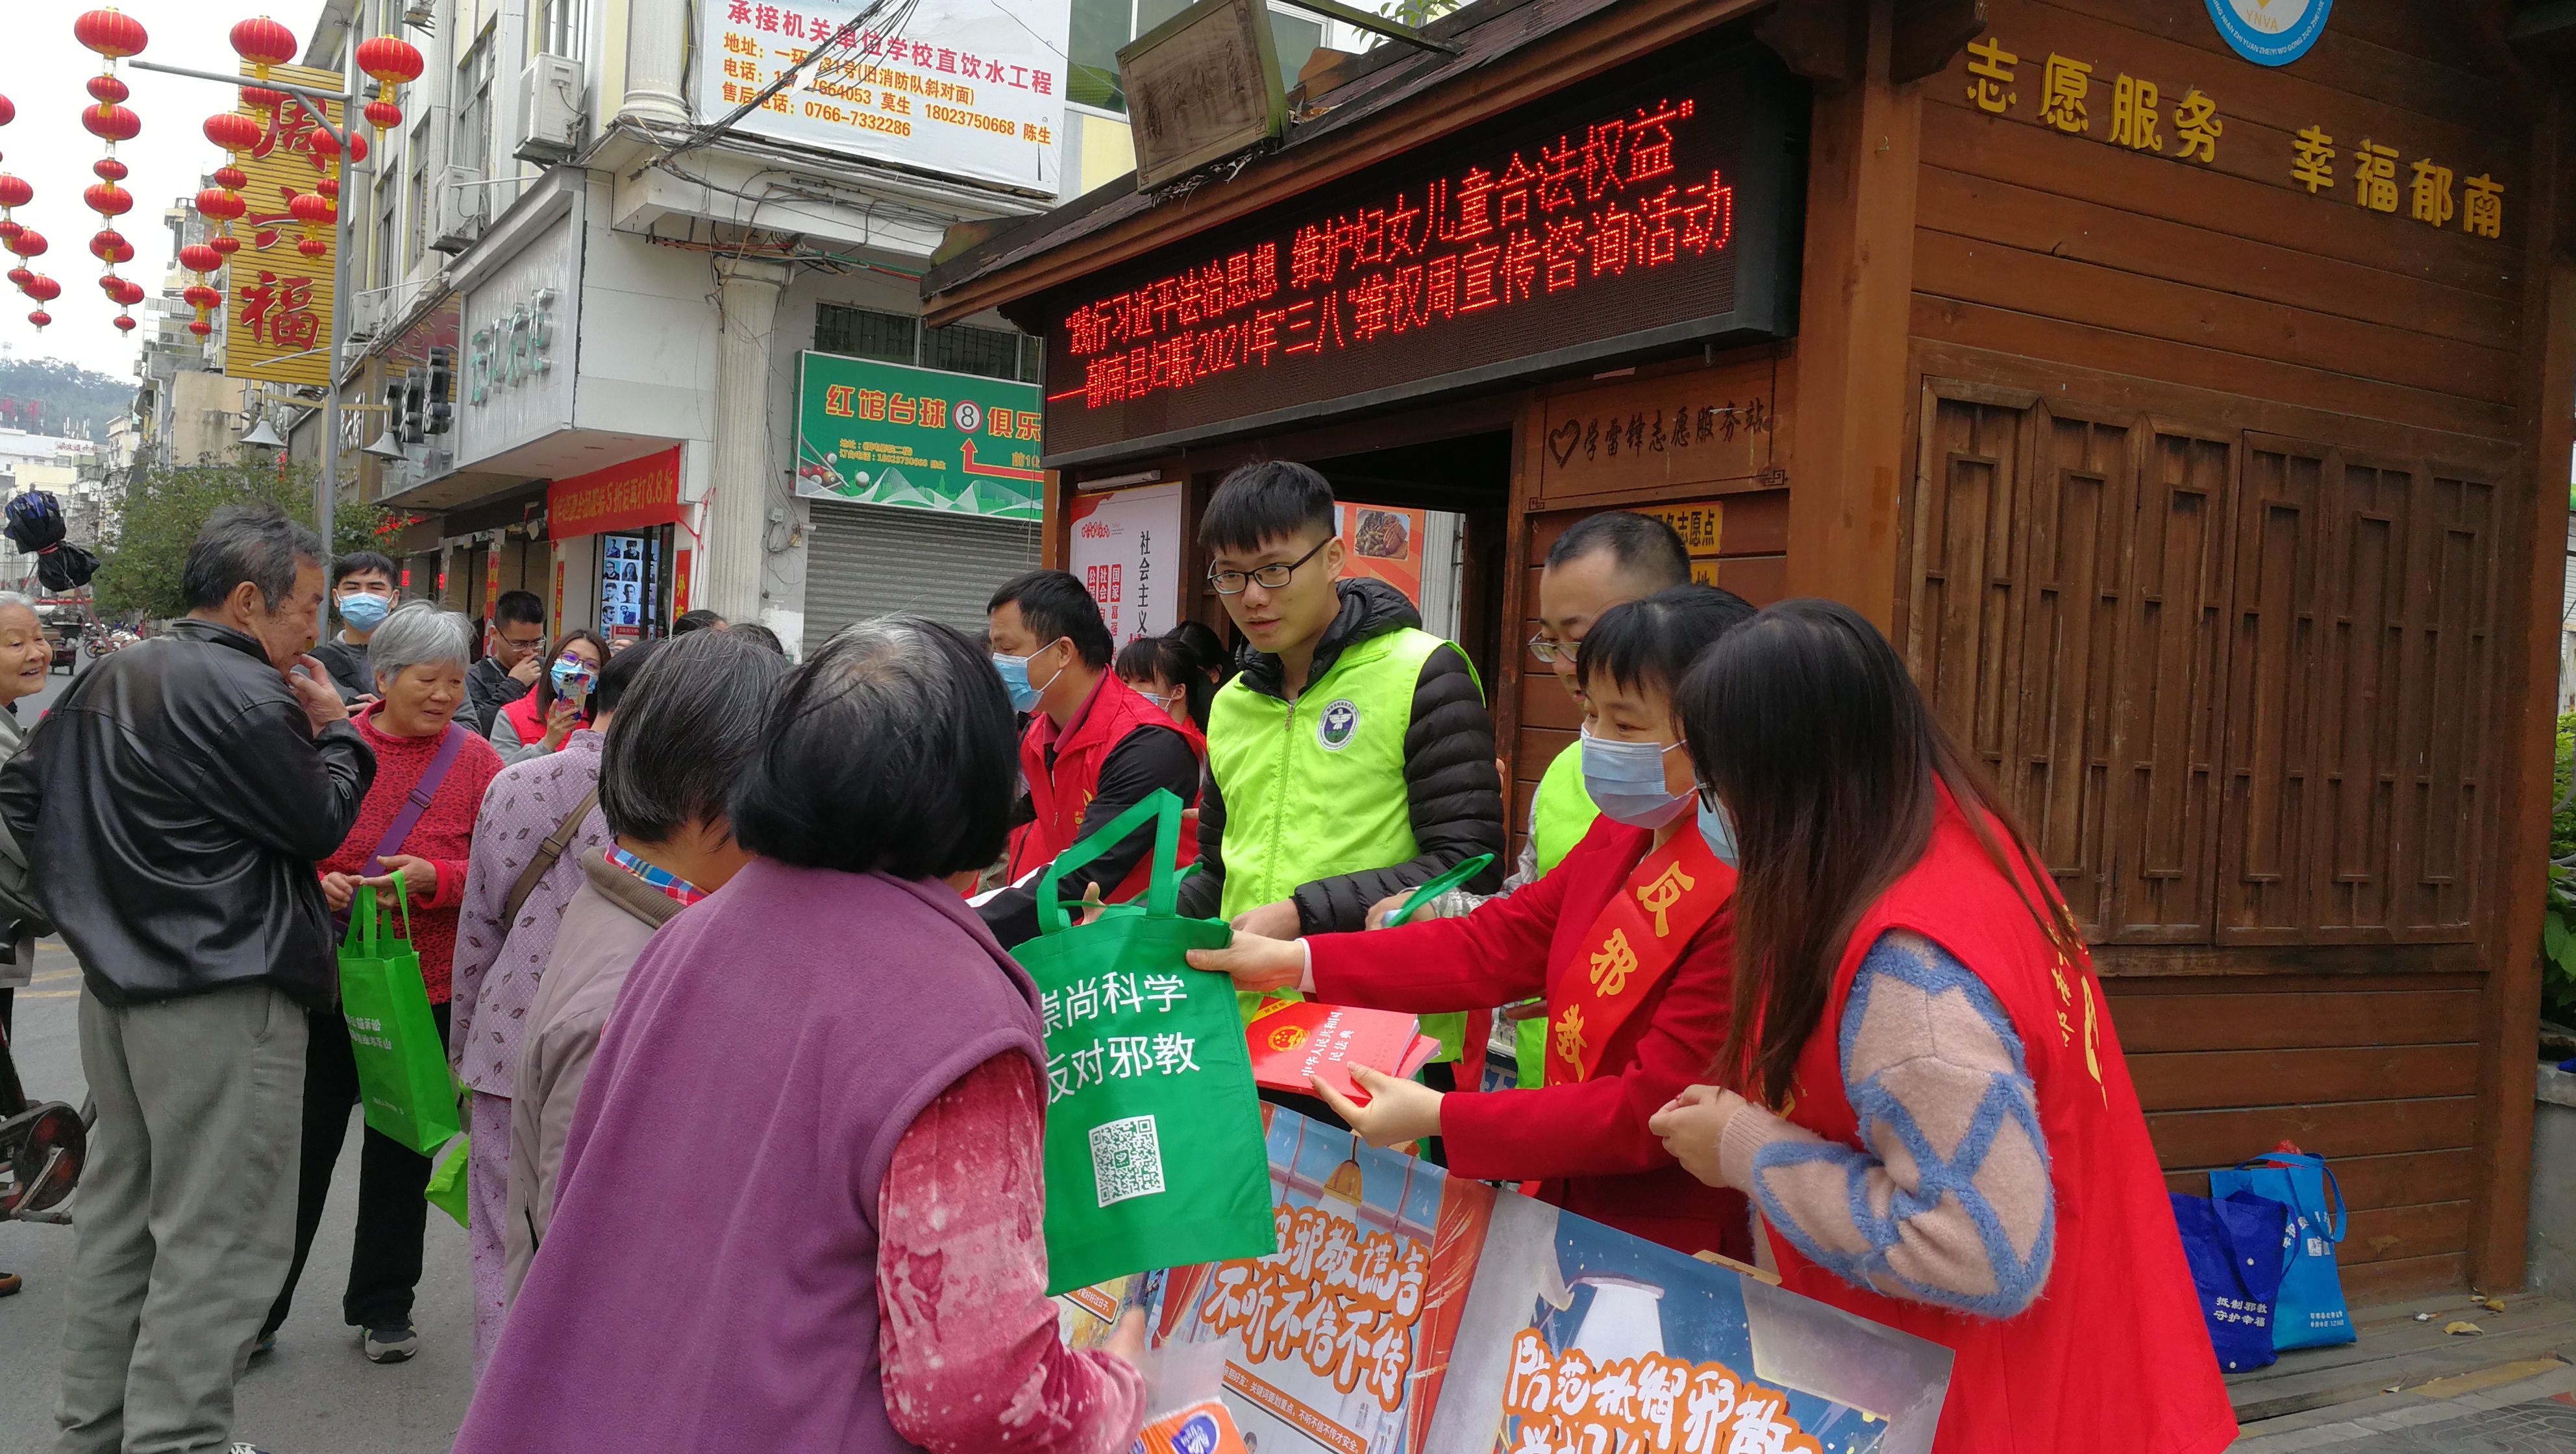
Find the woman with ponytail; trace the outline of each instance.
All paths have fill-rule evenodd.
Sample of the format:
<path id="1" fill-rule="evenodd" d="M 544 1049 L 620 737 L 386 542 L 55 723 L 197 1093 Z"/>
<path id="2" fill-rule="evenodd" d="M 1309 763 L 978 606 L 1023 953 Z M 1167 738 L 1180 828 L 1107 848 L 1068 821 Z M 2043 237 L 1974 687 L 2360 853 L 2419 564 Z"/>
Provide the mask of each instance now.
<path id="1" fill-rule="evenodd" d="M 1649 1121 L 1676 1158 L 1702 1181 L 1749 1194 L 1788 1288 L 1951 1348 L 1956 1358 L 1935 1447 L 1942 1454 L 2216 1454 L 2237 1436 L 2142 1113 L 2085 947 L 2027 833 L 1936 720 L 1889 643 L 1857 612 L 1825 601 L 1774 604 L 1699 659 L 1676 700 L 1701 786 L 1703 826 L 1739 851 L 1732 1019 L 1710 1085 L 1691 1086 Z"/>

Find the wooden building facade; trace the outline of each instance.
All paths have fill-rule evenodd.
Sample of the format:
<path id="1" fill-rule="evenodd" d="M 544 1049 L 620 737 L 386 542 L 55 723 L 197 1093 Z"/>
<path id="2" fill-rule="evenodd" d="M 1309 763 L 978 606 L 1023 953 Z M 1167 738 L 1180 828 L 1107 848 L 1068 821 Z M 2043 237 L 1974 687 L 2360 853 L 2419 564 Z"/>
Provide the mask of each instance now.
<path id="1" fill-rule="evenodd" d="M 2023 810 L 2090 940 L 2174 1187 L 2289 1140 L 2332 1158 L 2353 1215 L 2341 1261 L 2356 1299 L 2522 1280 L 2540 932 L 2571 424 L 2576 424 L 2576 275 L 2565 216 L 2567 97 L 2559 65 L 2506 5 L 2340 0 L 2304 57 L 2268 67 L 2232 51 L 2201 0 L 1481 0 L 1430 27 L 1452 53 L 1390 47 L 1308 72 L 1284 143 L 1233 170 L 1146 198 L 1117 183 L 948 259 L 925 282 L 934 321 L 995 307 L 1049 341 L 1050 548 L 1061 558 L 1065 499 L 1101 477 L 1185 482 L 1186 526 L 1224 471 L 1255 457 L 1315 463 L 1347 499 L 1460 511 L 1467 554 L 1460 634 L 1493 693 L 1519 828 L 1541 769 L 1575 737 L 1575 708 L 1525 650 L 1545 548 L 1569 523 L 1603 507 L 1655 509 L 1681 528 L 1703 575 L 1756 601 L 1830 595 L 1881 622 L 1946 721 Z M 1334 378 L 1254 368 L 1206 341 L 1153 390 L 1100 407 L 1101 305 L 1303 232 L 1380 194 L 1456 185 L 1678 95 L 1732 98 L 1720 129 L 1763 131 L 1739 94 L 1778 86 L 1789 180 L 1765 191 L 1754 148 L 1676 130 L 1675 156 L 1714 146 L 1735 189 L 1729 239 L 1654 276 L 1661 318 L 1608 282 L 1590 311 L 1547 313 L 1547 235 L 1534 223 L 1516 328 L 1427 315 L 1414 343 L 1314 361 Z M 1354 234 L 1341 263 L 1357 283 L 1314 315 L 1357 326 L 1364 246 Z M 1217 598 L 1201 589 L 1193 613 L 1224 630 Z"/>

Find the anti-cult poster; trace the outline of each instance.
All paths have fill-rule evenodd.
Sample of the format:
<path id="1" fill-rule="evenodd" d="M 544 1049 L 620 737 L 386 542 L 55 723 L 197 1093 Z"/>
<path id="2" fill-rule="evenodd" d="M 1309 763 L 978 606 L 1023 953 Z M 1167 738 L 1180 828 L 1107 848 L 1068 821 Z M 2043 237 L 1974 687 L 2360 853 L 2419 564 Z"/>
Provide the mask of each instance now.
<path id="1" fill-rule="evenodd" d="M 1279 1251 L 1270 1256 L 1146 1275 L 1068 1299 L 1068 1324 L 1090 1342 L 1123 1305 L 1147 1307 L 1158 1343 L 1223 1343 L 1226 1397 L 1249 1447 L 1263 1454 L 1921 1454 L 1929 1449 L 1949 1368 L 1947 1351 L 1529 1198 L 1445 1176 L 1440 1168 L 1275 1107 L 1264 1107 Z"/>

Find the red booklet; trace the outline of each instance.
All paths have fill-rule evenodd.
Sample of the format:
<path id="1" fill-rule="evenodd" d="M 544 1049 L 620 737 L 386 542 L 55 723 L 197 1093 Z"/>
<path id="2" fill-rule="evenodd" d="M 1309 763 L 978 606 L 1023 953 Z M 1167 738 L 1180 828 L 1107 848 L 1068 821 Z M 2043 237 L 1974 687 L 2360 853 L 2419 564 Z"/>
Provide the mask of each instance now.
<path id="1" fill-rule="evenodd" d="M 1416 1015 L 1300 1001 L 1269 1001 L 1247 1028 L 1247 1042 L 1256 1084 L 1270 1088 L 1312 1094 L 1309 1075 L 1317 1076 L 1356 1103 L 1365 1104 L 1370 1097 L 1350 1079 L 1349 1066 L 1364 1065 L 1407 1079 L 1437 1052 L 1438 1040 L 1420 1034 Z"/>

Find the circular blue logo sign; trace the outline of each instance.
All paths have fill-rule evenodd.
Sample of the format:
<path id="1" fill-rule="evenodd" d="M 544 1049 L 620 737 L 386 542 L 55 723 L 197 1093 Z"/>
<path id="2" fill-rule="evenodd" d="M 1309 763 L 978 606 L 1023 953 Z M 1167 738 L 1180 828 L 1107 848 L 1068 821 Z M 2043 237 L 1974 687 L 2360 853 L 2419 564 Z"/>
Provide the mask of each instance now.
<path id="1" fill-rule="evenodd" d="M 1339 699 L 1328 705 L 1321 714 L 1317 734 L 1319 742 L 1326 750 L 1339 751 L 1348 745 L 1359 724 L 1360 714 L 1356 705 L 1346 699 Z"/>
<path id="2" fill-rule="evenodd" d="M 2236 54 L 2259 65 L 2278 67 L 2299 59 L 2313 46 L 2327 22 L 2332 0 L 2205 0 L 2217 30 Z"/>

